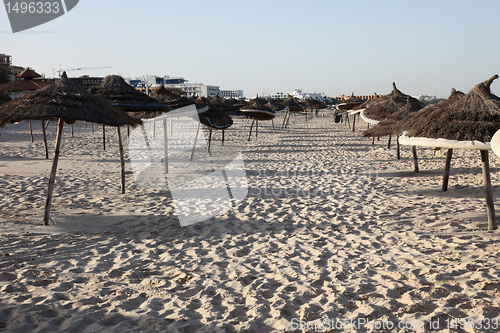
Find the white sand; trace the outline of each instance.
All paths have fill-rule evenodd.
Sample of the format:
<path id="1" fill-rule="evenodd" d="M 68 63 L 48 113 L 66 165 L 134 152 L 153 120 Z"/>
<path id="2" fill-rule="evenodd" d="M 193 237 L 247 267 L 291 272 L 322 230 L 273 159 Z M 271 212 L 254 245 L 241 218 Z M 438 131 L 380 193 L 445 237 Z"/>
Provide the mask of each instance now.
<path id="1" fill-rule="evenodd" d="M 250 195 L 236 208 L 204 222 L 180 228 L 171 198 L 166 190 L 144 189 L 134 185 L 129 162 L 127 166 L 127 194 L 119 194 L 119 159 L 115 129 L 108 129 L 106 151 L 102 150 L 101 126 L 95 126 L 95 135 L 81 123 L 75 124 L 75 139 L 66 126 L 51 214 L 52 224 L 45 228 L 41 224 L 51 160 L 44 159 L 40 122 L 33 122 L 36 143 L 30 142 L 27 122 L 0 128 L 0 332 L 269 332 L 292 331 L 302 321 L 325 320 L 348 321 L 370 320 L 394 324 L 395 328 L 377 331 L 405 332 L 396 325 L 424 321 L 427 331 L 432 323 L 436 331 L 447 332 L 447 320 L 472 318 L 491 329 L 461 331 L 497 331 L 494 320 L 500 320 L 499 231 L 487 232 L 479 152 L 455 150 L 448 192 L 440 192 L 445 156 L 433 157 L 433 149 L 419 149 L 421 174 L 414 174 L 410 147 L 402 147 L 402 160 L 396 160 L 395 147 L 387 148 L 387 138 L 383 138 L 372 147 L 371 140 L 351 131 L 343 124 L 334 124 L 331 115 L 305 122 L 302 117 L 293 118 L 289 128 L 274 135 L 269 123 L 261 122 L 258 140 L 246 141 L 250 122 L 237 120 L 226 136 L 227 140 L 240 143 L 247 169 Z M 499 159 L 490 153 L 494 200 L 498 210 Z M 367 325 L 323 331 L 371 331 Z M 48 125 L 51 158 L 56 124 Z M 220 145 L 220 133 L 216 133 L 214 145 Z M 357 128 L 367 128 L 361 120 Z"/>

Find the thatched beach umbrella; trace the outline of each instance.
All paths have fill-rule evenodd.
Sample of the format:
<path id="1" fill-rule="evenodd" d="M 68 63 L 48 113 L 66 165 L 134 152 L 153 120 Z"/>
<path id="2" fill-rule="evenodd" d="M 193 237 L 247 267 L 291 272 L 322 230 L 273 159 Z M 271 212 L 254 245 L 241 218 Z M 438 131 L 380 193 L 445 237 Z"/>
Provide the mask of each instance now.
<path id="1" fill-rule="evenodd" d="M 55 84 L 31 93 L 26 94 L 0 107 L 0 126 L 4 126 L 7 123 L 14 123 L 26 120 L 41 120 L 58 118 L 58 128 L 53 162 L 49 181 L 43 225 L 48 225 L 51 202 L 60 150 L 64 122 L 71 124 L 79 120 L 99 123 L 111 126 L 136 125 L 138 121 L 130 117 L 104 100 L 96 97 L 84 90 L 68 79 L 66 73 L 63 73 L 60 80 Z M 121 145 L 121 138 L 119 135 L 120 150 L 123 172 L 123 149 Z M 123 173 L 122 173 L 122 194 L 124 190 Z"/>
<path id="2" fill-rule="evenodd" d="M 399 136 L 399 128 L 396 126 L 398 122 L 410 116 L 416 112 L 422 109 L 422 104 L 414 102 L 415 99 L 407 95 L 406 100 L 406 104 L 399 109 L 388 116 L 373 127 L 365 131 L 362 135 L 365 137 L 374 137 L 389 136 L 388 144 L 388 148 L 390 148 L 391 139 L 392 135 L 396 135 L 397 139 Z M 397 159 L 400 159 L 400 150 L 399 143 L 397 140 Z"/>
<path id="3" fill-rule="evenodd" d="M 168 105 L 172 111 L 174 110 L 195 104 L 198 113 L 206 112 L 208 109 L 207 105 L 198 103 L 191 99 L 183 96 L 181 96 L 174 92 L 165 88 L 163 85 L 153 89 L 153 93 L 152 95 L 162 103 Z"/>
<path id="4" fill-rule="evenodd" d="M 283 121 L 282 128 L 286 128 L 289 122 L 290 117 L 292 112 L 298 112 L 302 113 L 305 109 L 298 103 L 297 102 L 293 96 L 289 95 L 288 96 L 283 102 L 283 106 L 284 105 L 288 108 L 285 114 L 284 120 Z"/>
<path id="5" fill-rule="evenodd" d="M 374 100 L 368 101 L 357 107 L 360 109 L 364 109 L 362 112 L 362 117 L 377 121 L 383 120 L 406 105 L 408 102 L 408 97 L 410 97 L 409 103 L 415 108 L 422 108 L 421 103 L 416 99 L 410 96 L 405 94 L 398 90 L 395 83 L 393 83 L 393 89 L 391 93 L 387 95 L 382 96 Z"/>
<path id="6" fill-rule="evenodd" d="M 465 94 L 452 88 L 452 91 L 449 97 L 435 104 L 427 106 L 416 112 L 412 112 L 407 116 L 393 124 L 391 124 L 392 133 L 398 136 L 397 143 L 399 147 L 399 135 L 412 127 L 416 123 L 423 121 L 423 122 L 430 121 L 430 115 L 436 110 L 445 108 L 464 96 Z M 442 188 L 444 192 L 447 190 L 451 159 L 453 149 L 449 148 L 447 152 L 445 171 Z M 413 157 L 415 165 L 415 173 L 419 171 L 415 145 L 413 148 Z M 439 116 L 439 112 L 435 114 Z M 386 122 L 385 120 L 380 123 Z M 440 149 L 439 147 L 435 149 Z"/>
<path id="7" fill-rule="evenodd" d="M 252 123 L 250 128 L 248 141 L 250 141 L 253 127 L 254 123 L 256 124 L 256 138 L 258 133 L 258 121 L 261 120 L 265 121 L 272 120 L 275 118 L 277 112 L 266 106 L 257 102 L 258 101 L 254 101 L 250 104 L 239 109 L 244 112 L 249 118 L 252 118 Z"/>
<path id="8" fill-rule="evenodd" d="M 437 108 L 426 118 L 415 119 L 413 123 L 408 124 L 408 134 L 400 138 L 400 143 L 407 145 L 417 145 L 431 147 L 471 149 L 480 150 L 483 170 L 483 182 L 487 208 L 489 230 L 496 229 L 496 224 L 489 167 L 489 154 L 491 138 L 500 127 L 500 98 L 491 93 L 490 88 L 493 81 L 499 77 L 495 74 L 492 78 L 477 85 L 467 94 L 450 105 L 441 108 Z"/>

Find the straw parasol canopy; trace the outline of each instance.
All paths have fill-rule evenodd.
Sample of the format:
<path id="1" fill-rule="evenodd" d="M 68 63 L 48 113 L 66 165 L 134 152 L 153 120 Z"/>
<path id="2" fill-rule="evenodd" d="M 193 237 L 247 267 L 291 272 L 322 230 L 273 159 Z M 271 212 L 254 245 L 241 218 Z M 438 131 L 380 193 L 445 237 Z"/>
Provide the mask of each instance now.
<path id="1" fill-rule="evenodd" d="M 301 112 L 304 110 L 302 106 L 299 105 L 295 99 L 290 95 L 288 95 L 287 100 L 286 98 L 283 102 L 284 105 L 288 107 L 290 111 L 295 112 Z"/>
<path id="2" fill-rule="evenodd" d="M 78 120 L 93 122 L 111 126 L 134 125 L 140 122 L 132 118 L 118 109 L 112 106 L 104 99 L 96 97 L 84 90 L 68 79 L 67 75 L 63 75 L 57 83 L 36 91 L 28 93 L 3 105 L 0 109 L 0 126 L 4 126 L 8 123 L 14 123 L 26 120 L 44 120 L 57 118 L 62 119 L 67 123 L 71 124 Z"/>
<path id="3" fill-rule="evenodd" d="M 131 116 L 138 119 L 153 118 L 165 112 L 170 110 L 170 108 L 156 99 L 140 92 L 125 82 L 121 76 L 115 75 L 110 75 L 105 77 L 103 82 L 101 85 L 90 88 L 90 92 L 95 95 L 103 97 L 114 105 L 125 111 L 129 111 Z"/>
<path id="4" fill-rule="evenodd" d="M 353 92 L 352 95 L 341 103 L 337 105 L 337 113 L 343 112 L 348 110 L 352 110 L 357 106 L 363 104 L 364 102 L 365 101 L 360 98 L 355 96 Z"/>
<path id="5" fill-rule="evenodd" d="M 161 103 L 166 104 L 173 110 L 195 104 L 195 106 L 198 112 L 199 113 L 207 111 L 208 109 L 207 105 L 203 104 L 197 103 L 191 99 L 183 96 L 181 96 L 174 92 L 165 88 L 163 85 L 153 89 L 153 96 L 158 99 Z"/>
<path id="6" fill-rule="evenodd" d="M 265 105 L 274 111 L 279 112 L 283 112 L 287 110 L 287 106 L 285 105 L 280 101 L 274 99 L 270 99 Z"/>
<path id="7" fill-rule="evenodd" d="M 410 96 L 405 94 L 398 90 L 395 83 L 393 83 L 393 89 L 391 93 L 387 95 L 382 96 L 374 100 L 368 101 L 357 107 L 357 109 L 364 109 L 363 113 L 366 118 L 374 120 L 379 121 L 383 120 L 406 105 L 407 103 L 411 103 L 411 108 L 416 109 L 422 108 L 421 103 L 416 99 Z M 408 96 L 410 99 L 408 102 Z"/>
<path id="8" fill-rule="evenodd" d="M 217 95 L 210 100 L 211 105 L 214 107 L 218 108 L 232 118 L 248 118 L 248 116 L 244 113 L 237 107 L 231 102 Z"/>
<path id="9" fill-rule="evenodd" d="M 398 110 L 393 113 L 389 115 L 383 120 L 373 127 L 365 131 L 362 135 L 365 137 L 378 137 L 390 135 L 399 135 L 399 127 L 397 127 L 398 122 L 406 119 L 416 112 L 422 109 L 422 105 L 418 103 L 412 103 L 410 96 L 407 96 L 407 103 Z"/>
<path id="10" fill-rule="evenodd" d="M 421 123 L 423 124 L 431 119 L 430 116 L 436 110 L 444 109 L 455 102 L 461 98 L 466 95 L 464 93 L 452 87 L 451 95 L 447 98 L 435 104 L 427 106 L 416 112 L 414 112 L 409 115 L 396 123 L 393 127 L 395 134 L 399 134 L 412 128 L 414 124 Z M 416 136 L 417 132 L 413 132 L 412 136 Z M 435 116 L 439 115 L 439 111 L 433 115 Z"/>
<path id="11" fill-rule="evenodd" d="M 495 75 L 490 79 L 478 84 L 467 94 L 453 103 L 446 106 L 436 108 L 425 118 L 421 117 L 414 119 L 406 125 L 408 129 L 408 135 L 400 138 L 401 144 L 451 148 L 448 152 L 445 170 L 449 172 L 449 163 L 451 159 L 451 149 L 458 148 L 480 150 L 483 170 L 483 180 L 488 216 L 488 230 L 496 229 L 496 224 L 489 168 L 489 151 L 491 147 L 490 142 L 492 137 L 500 128 L 500 98 L 491 93 L 490 87 L 493 81 L 499 77 Z"/>
<path id="12" fill-rule="evenodd" d="M 210 128 L 217 129 L 221 130 L 229 128 L 233 123 L 233 121 L 229 115 L 221 108 L 213 104 L 208 98 L 202 97 L 198 97 L 195 101 L 199 104 L 204 104 L 208 106 L 208 111 L 199 114 L 199 121 L 204 125 Z"/>
<path id="13" fill-rule="evenodd" d="M 51 202 L 58 162 L 64 122 L 73 123 L 78 120 L 100 123 L 111 126 L 134 125 L 140 123 L 111 105 L 106 101 L 92 95 L 87 91 L 83 90 L 70 80 L 64 72 L 59 81 L 55 84 L 31 93 L 26 94 L 0 107 L 0 126 L 10 123 L 20 122 L 26 120 L 39 120 L 59 118 L 54 157 L 48 187 L 47 198 L 45 208 L 44 220 L 43 224 L 48 225 Z M 121 146 L 121 138 L 119 135 L 120 149 L 120 153 L 122 161 L 122 194 L 123 192 L 123 150 Z"/>

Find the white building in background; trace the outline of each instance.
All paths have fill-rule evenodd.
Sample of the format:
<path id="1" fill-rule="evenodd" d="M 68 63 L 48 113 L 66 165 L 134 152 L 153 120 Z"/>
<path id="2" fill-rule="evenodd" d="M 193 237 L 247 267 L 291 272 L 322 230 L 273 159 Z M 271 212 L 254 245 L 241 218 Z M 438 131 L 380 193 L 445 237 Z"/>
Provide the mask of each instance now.
<path id="1" fill-rule="evenodd" d="M 180 84 L 165 84 L 165 88 L 172 88 L 181 89 L 186 92 L 186 96 L 189 97 L 195 96 L 208 97 L 212 98 L 216 96 L 220 91 L 219 86 L 206 85 L 199 83 L 184 83 Z"/>
<path id="2" fill-rule="evenodd" d="M 243 94 L 243 90 L 220 90 L 219 92 L 219 96 L 225 98 L 231 98 L 240 99 L 244 97 Z"/>
<path id="3" fill-rule="evenodd" d="M 437 99 L 437 97 L 436 96 L 424 95 L 420 95 L 416 96 L 411 96 L 414 98 L 421 101 L 427 102 L 432 101 Z"/>
<path id="4" fill-rule="evenodd" d="M 294 89 L 292 93 L 290 95 L 293 97 L 300 99 L 314 99 L 322 101 L 324 101 L 325 97 L 325 94 L 323 93 L 318 93 L 314 92 L 310 93 L 305 93 L 301 90 L 303 89 Z"/>

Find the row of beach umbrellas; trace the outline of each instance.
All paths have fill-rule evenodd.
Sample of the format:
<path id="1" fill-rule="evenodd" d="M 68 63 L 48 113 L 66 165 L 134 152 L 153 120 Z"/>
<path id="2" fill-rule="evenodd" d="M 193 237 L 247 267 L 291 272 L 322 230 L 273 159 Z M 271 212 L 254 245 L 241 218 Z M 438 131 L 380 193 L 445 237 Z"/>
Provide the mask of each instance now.
<path id="1" fill-rule="evenodd" d="M 495 75 L 489 79 L 476 85 L 469 93 L 465 94 L 453 88 L 448 98 L 435 104 L 427 106 L 422 105 L 418 100 L 399 91 L 393 82 L 393 91 L 389 94 L 353 107 L 353 113 L 358 113 L 367 123 L 376 125 L 363 132 L 363 136 L 370 137 L 390 136 L 394 135 L 398 138 L 397 143 L 399 160 L 399 144 L 412 146 L 415 168 L 418 173 L 418 165 L 415 146 L 442 148 L 448 149 L 446 158 L 442 189 L 446 192 L 447 188 L 453 149 L 468 149 L 480 151 L 483 179 L 484 192 L 486 203 L 489 230 L 497 229 L 489 167 L 489 154 L 492 138 L 500 128 L 500 98 L 492 93 L 490 88 L 493 81 L 497 79 L 499 75 Z"/>

